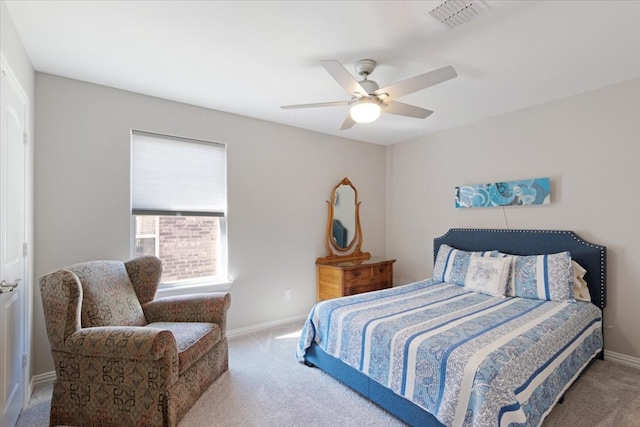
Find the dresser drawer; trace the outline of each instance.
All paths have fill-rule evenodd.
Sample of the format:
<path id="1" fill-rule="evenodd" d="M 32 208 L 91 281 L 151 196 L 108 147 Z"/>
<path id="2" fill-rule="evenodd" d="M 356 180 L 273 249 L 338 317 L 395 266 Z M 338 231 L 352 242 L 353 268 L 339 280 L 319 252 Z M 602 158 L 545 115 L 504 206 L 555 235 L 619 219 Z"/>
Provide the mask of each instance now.
<path id="1" fill-rule="evenodd" d="M 377 278 L 382 276 L 387 277 L 392 269 L 392 265 L 389 263 L 382 263 L 384 264 L 367 265 L 356 269 L 352 269 L 345 271 L 345 281 L 349 281 L 353 280 L 360 281 L 365 279 L 376 280 Z"/>
<path id="2" fill-rule="evenodd" d="M 345 284 L 344 291 L 345 296 L 385 289 L 392 287 L 390 281 L 383 281 L 363 283 L 355 283 Z"/>
<path id="3" fill-rule="evenodd" d="M 329 263 L 325 264 L 317 264 L 317 270 L 318 300 L 322 300 L 351 295 L 389 288 L 393 286 L 393 264 L 396 260 L 390 260 L 378 258 L 373 258 L 369 260 L 349 262 L 340 262 L 333 264 Z"/>
<path id="4" fill-rule="evenodd" d="M 344 280 L 348 282 L 355 281 L 370 280 L 374 274 L 371 266 L 367 266 L 356 269 L 353 269 L 345 271 L 345 278 Z"/>
<path id="5" fill-rule="evenodd" d="M 387 278 L 377 278 L 376 280 L 370 279 L 365 279 L 347 282 L 344 283 L 344 295 L 352 295 L 360 293 L 367 292 L 384 289 L 392 287 L 392 280 Z"/>
<path id="6" fill-rule="evenodd" d="M 373 269 L 373 274 L 377 276 L 382 276 L 380 275 L 388 276 L 392 271 L 392 264 L 390 263 L 383 263 L 385 264 L 381 264 L 373 266 L 372 271 Z"/>
<path id="7" fill-rule="evenodd" d="M 345 272 L 344 277 L 344 295 L 350 295 L 384 289 L 392 287 L 392 262 L 385 262 L 379 264 L 367 265 L 357 269 L 353 269 Z"/>

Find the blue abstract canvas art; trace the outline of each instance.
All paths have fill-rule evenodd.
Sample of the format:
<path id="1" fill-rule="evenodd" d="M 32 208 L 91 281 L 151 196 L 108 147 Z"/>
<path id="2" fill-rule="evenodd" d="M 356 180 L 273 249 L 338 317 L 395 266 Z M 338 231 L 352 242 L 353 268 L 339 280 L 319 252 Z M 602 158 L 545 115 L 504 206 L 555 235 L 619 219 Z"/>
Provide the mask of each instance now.
<path id="1" fill-rule="evenodd" d="M 482 207 L 505 206 L 514 206 L 550 204 L 550 178 L 534 178 L 507 182 L 501 182 L 459 186 L 455 188 L 455 208 Z"/>

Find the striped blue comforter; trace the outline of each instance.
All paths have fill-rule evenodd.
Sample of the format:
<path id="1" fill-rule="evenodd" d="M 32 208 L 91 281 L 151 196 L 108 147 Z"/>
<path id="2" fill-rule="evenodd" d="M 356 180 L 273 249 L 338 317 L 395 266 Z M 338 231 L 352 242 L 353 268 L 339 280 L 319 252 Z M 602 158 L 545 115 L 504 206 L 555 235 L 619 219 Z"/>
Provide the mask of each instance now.
<path id="1" fill-rule="evenodd" d="M 314 342 L 325 351 L 426 410 L 447 426 L 466 426 L 539 425 L 562 394 L 595 355 L 602 349 L 601 310 L 594 305 L 586 302 L 562 303 L 521 298 L 500 298 L 468 291 L 463 287 L 430 279 L 401 287 L 321 302 L 314 306 L 304 326 L 297 351 L 298 358 L 302 359 L 307 348 Z"/>

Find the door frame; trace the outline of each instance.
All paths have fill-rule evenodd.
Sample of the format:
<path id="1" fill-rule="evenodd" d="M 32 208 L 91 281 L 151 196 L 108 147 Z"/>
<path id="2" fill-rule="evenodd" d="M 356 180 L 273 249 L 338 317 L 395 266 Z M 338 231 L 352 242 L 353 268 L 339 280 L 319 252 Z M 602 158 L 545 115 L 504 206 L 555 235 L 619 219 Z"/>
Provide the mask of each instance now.
<path id="1" fill-rule="evenodd" d="M 24 111 L 24 148 L 25 152 L 24 179 L 25 192 L 24 203 L 24 233 L 23 238 L 26 249 L 24 253 L 23 274 L 23 286 L 24 297 L 22 303 L 22 314 L 24 326 L 23 331 L 22 367 L 23 377 L 23 409 L 28 403 L 32 393 L 33 384 L 31 380 L 31 352 L 32 324 L 31 320 L 33 303 L 32 297 L 33 247 L 32 239 L 33 221 L 33 148 L 31 126 L 31 108 L 30 99 L 11 67 L 3 52 L 0 49 L 0 58 L 1 72 L 5 74 L 8 81 L 15 89 L 25 106 Z"/>

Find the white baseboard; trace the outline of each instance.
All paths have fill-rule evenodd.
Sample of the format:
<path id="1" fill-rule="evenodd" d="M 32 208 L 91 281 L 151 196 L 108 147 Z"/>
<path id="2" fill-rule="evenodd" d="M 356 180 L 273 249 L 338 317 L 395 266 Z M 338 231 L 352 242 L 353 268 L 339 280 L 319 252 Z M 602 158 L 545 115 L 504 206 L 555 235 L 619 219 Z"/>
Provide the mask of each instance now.
<path id="1" fill-rule="evenodd" d="M 30 396 L 36 387 L 45 386 L 52 384 L 56 380 L 56 375 L 55 371 L 51 371 L 42 374 L 34 375 L 30 383 Z"/>
<path id="2" fill-rule="evenodd" d="M 623 364 L 637 368 L 640 368 L 640 358 L 629 356 L 611 351 L 605 350 L 604 355 L 605 360 Z"/>
<path id="3" fill-rule="evenodd" d="M 290 323 L 297 321 L 302 321 L 306 319 L 307 315 L 297 316 L 254 325 L 247 327 L 227 331 L 227 337 L 237 336 L 250 333 L 259 331 L 265 329 Z"/>

